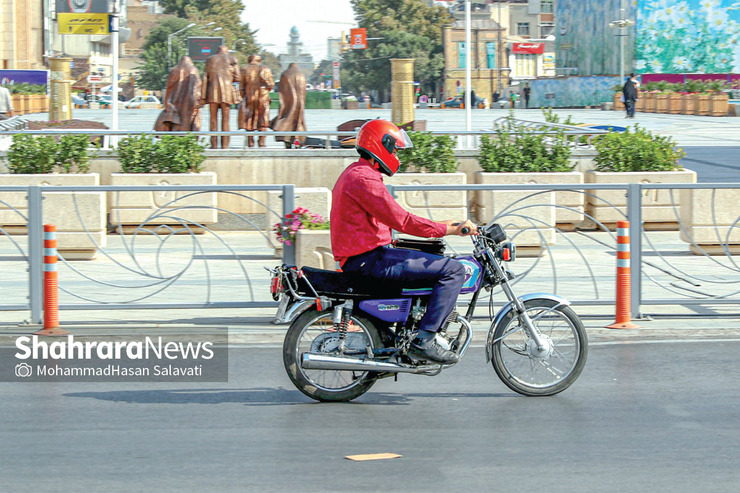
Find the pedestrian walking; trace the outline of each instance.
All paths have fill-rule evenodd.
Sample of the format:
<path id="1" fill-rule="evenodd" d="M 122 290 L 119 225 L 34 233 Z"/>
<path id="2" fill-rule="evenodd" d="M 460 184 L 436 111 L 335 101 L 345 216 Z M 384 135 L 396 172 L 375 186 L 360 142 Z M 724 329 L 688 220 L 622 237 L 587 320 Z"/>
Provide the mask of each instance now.
<path id="1" fill-rule="evenodd" d="M 0 85 L 0 120 L 5 120 L 13 116 L 13 109 L 10 92 L 6 87 Z"/>
<path id="2" fill-rule="evenodd" d="M 631 73 L 628 80 L 625 83 L 622 89 L 623 96 L 626 112 L 626 118 L 634 118 L 636 102 L 638 98 L 638 92 L 639 84 L 634 73 Z"/>
<path id="3" fill-rule="evenodd" d="M 529 83 L 525 83 L 525 85 L 523 89 L 522 90 L 522 94 L 525 104 L 525 108 L 529 108 L 529 102 L 531 93 L 531 89 L 529 85 Z"/>

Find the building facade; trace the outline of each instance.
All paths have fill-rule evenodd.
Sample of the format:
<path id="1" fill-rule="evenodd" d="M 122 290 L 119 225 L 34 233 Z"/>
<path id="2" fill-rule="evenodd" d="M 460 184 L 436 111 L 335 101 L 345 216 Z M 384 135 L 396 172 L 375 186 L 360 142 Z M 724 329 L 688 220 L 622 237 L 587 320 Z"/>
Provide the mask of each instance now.
<path id="1" fill-rule="evenodd" d="M 492 101 L 494 92 L 502 96 L 513 91 L 521 82 L 544 77 L 556 76 L 555 38 L 553 34 L 555 26 L 554 0 L 501 0 L 495 2 L 471 1 L 471 85 L 476 94 Z M 459 1 L 450 10 L 455 20 L 443 30 L 443 43 L 445 58 L 444 83 L 444 99 L 463 92 L 467 60 L 465 42 L 465 1 Z"/>

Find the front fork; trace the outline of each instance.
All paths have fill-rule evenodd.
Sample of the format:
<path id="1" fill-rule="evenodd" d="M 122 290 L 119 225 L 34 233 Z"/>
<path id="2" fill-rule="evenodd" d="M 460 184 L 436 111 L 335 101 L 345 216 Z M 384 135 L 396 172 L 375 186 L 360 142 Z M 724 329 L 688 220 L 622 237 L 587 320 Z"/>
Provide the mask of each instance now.
<path id="1" fill-rule="evenodd" d="M 488 253 L 491 257 L 491 264 L 495 269 L 499 279 L 501 279 L 500 285 L 502 290 L 509 300 L 515 311 L 517 316 L 522 323 L 527 334 L 534 342 L 538 352 L 542 352 L 546 351 L 548 347 L 533 324 L 531 319 L 526 311 L 524 304 L 521 299 L 516 296 L 509 283 L 509 278 L 507 274 L 490 252 Z"/>

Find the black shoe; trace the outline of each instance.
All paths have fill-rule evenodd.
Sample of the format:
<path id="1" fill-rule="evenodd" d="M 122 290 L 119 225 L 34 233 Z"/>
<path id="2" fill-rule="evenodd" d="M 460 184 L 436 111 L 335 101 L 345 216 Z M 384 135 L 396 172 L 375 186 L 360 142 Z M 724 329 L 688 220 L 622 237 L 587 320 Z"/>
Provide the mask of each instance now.
<path id="1" fill-rule="evenodd" d="M 418 336 L 412 343 L 411 350 L 417 355 L 436 362 L 446 364 L 451 364 L 456 363 L 460 360 L 457 354 L 449 350 L 442 348 L 435 340 L 436 333 L 425 331 L 420 331 Z"/>

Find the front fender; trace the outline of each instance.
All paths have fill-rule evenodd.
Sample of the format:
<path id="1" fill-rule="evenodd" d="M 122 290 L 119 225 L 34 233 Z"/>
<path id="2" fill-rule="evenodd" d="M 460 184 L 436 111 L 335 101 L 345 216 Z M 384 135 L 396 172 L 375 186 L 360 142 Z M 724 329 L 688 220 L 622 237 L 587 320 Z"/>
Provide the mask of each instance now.
<path id="1" fill-rule="evenodd" d="M 492 357 L 491 350 L 492 352 L 493 339 L 496 328 L 502 321 L 514 308 L 514 304 L 510 301 L 499 310 L 491 324 L 487 338 L 486 347 L 486 362 L 490 362 Z M 532 293 L 523 295 L 519 298 L 523 304 L 535 300 L 545 300 L 554 303 L 553 308 L 561 306 L 569 306 L 571 302 L 566 299 L 556 295 L 545 293 Z"/>

